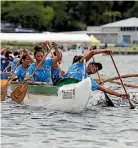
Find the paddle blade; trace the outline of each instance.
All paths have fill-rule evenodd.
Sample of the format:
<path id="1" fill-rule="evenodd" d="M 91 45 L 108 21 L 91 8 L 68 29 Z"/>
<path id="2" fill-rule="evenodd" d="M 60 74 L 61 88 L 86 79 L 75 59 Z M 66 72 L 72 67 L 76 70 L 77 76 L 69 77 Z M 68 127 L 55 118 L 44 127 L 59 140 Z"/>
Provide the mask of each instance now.
<path id="1" fill-rule="evenodd" d="M 22 102 L 27 92 L 28 86 L 27 84 L 22 84 L 24 85 L 21 85 L 14 89 L 12 93 L 11 92 L 11 96 L 12 100 L 18 103 Z"/>
<path id="2" fill-rule="evenodd" d="M 130 109 L 135 109 L 135 107 L 129 99 Z"/>
<path id="3" fill-rule="evenodd" d="M 7 87 L 8 85 L 1 87 L 1 101 L 4 101 L 6 99 L 7 93 Z"/>
<path id="4" fill-rule="evenodd" d="M 8 80 L 1 80 L 1 101 L 4 101 L 6 98 L 7 94 Z"/>
<path id="5" fill-rule="evenodd" d="M 107 94 L 104 92 L 107 105 L 110 107 L 114 107 L 115 106 Z"/>

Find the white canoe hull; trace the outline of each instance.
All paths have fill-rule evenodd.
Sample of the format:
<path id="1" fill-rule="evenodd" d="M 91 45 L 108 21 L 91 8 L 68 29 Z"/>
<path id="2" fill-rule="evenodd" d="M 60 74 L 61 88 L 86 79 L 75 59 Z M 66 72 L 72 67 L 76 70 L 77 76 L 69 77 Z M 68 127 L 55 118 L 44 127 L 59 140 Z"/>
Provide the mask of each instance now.
<path id="1" fill-rule="evenodd" d="M 91 91 L 91 79 L 89 78 L 87 78 L 82 81 L 78 83 L 71 84 L 65 85 L 59 88 L 57 95 L 58 96 L 48 96 L 37 94 L 27 94 L 24 100 L 24 103 L 27 104 L 39 106 L 43 105 L 44 106 L 48 109 L 64 111 L 65 112 L 71 112 L 75 113 L 83 111 L 87 104 L 89 100 Z"/>

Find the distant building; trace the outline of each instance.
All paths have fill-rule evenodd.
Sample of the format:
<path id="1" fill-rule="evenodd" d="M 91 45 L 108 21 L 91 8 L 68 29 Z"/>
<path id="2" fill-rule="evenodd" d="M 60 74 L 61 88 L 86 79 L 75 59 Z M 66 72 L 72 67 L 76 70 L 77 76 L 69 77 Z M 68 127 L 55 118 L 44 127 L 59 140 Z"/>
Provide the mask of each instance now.
<path id="1" fill-rule="evenodd" d="M 87 31 L 88 32 L 90 32 L 86 34 L 90 34 L 92 33 L 97 39 L 101 40 L 102 43 L 116 44 L 117 43 L 124 42 L 129 44 L 138 43 L 138 18 L 134 17 L 132 18 L 131 18 L 115 22 L 103 25 L 98 28 L 97 26 L 88 26 Z"/>
<path id="2" fill-rule="evenodd" d="M 101 41 L 101 43 L 114 44 L 120 43 L 125 42 L 123 43 L 129 44 L 138 43 L 138 18 L 134 17 L 123 20 L 119 21 L 118 21 L 111 23 L 100 26 L 88 26 L 86 31 L 79 31 L 63 32 L 66 33 L 70 34 L 72 33 L 81 34 L 85 34 L 89 35 L 93 34 L 97 39 Z"/>
<path id="3" fill-rule="evenodd" d="M 38 31 L 33 28 L 22 28 L 22 26 L 20 25 L 16 26 L 15 24 L 11 23 L 1 23 L 1 32 L 6 33 L 37 33 Z"/>

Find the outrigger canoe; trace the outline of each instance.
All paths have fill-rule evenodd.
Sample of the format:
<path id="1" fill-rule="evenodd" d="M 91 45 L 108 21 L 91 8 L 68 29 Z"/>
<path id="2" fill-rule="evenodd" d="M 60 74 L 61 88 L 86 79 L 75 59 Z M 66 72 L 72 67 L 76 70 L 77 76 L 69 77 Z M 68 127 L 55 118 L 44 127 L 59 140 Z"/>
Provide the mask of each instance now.
<path id="1" fill-rule="evenodd" d="M 87 78 L 77 83 L 72 81 L 74 83 L 68 84 L 66 84 L 71 82 L 70 81 L 70 80 L 65 81 L 68 83 L 65 84 L 65 82 L 63 84 L 61 83 L 60 83 L 61 85 L 55 86 L 51 84 L 41 83 L 28 83 L 28 90 L 26 95 L 23 101 L 24 101 L 25 104 L 36 105 L 38 106 L 45 105 L 46 108 L 54 110 L 58 110 L 68 112 L 72 112 L 74 113 L 83 111 L 85 107 L 86 107 L 90 97 L 91 89 L 91 79 L 89 78 Z M 12 83 L 11 84 L 11 88 L 12 90 L 18 86 L 22 84 L 20 83 L 14 82 Z M 64 84 L 66 85 L 62 85 Z"/>

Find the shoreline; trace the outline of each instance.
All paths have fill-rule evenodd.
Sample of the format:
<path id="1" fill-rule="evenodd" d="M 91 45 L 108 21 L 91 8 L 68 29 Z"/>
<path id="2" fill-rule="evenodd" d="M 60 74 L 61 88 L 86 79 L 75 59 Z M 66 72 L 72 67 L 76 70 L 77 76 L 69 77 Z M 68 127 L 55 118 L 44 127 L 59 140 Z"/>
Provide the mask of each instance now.
<path id="1" fill-rule="evenodd" d="M 130 50 L 132 51 L 112 51 L 112 54 L 117 55 L 137 55 L 138 53 L 138 51 L 134 51 Z"/>

